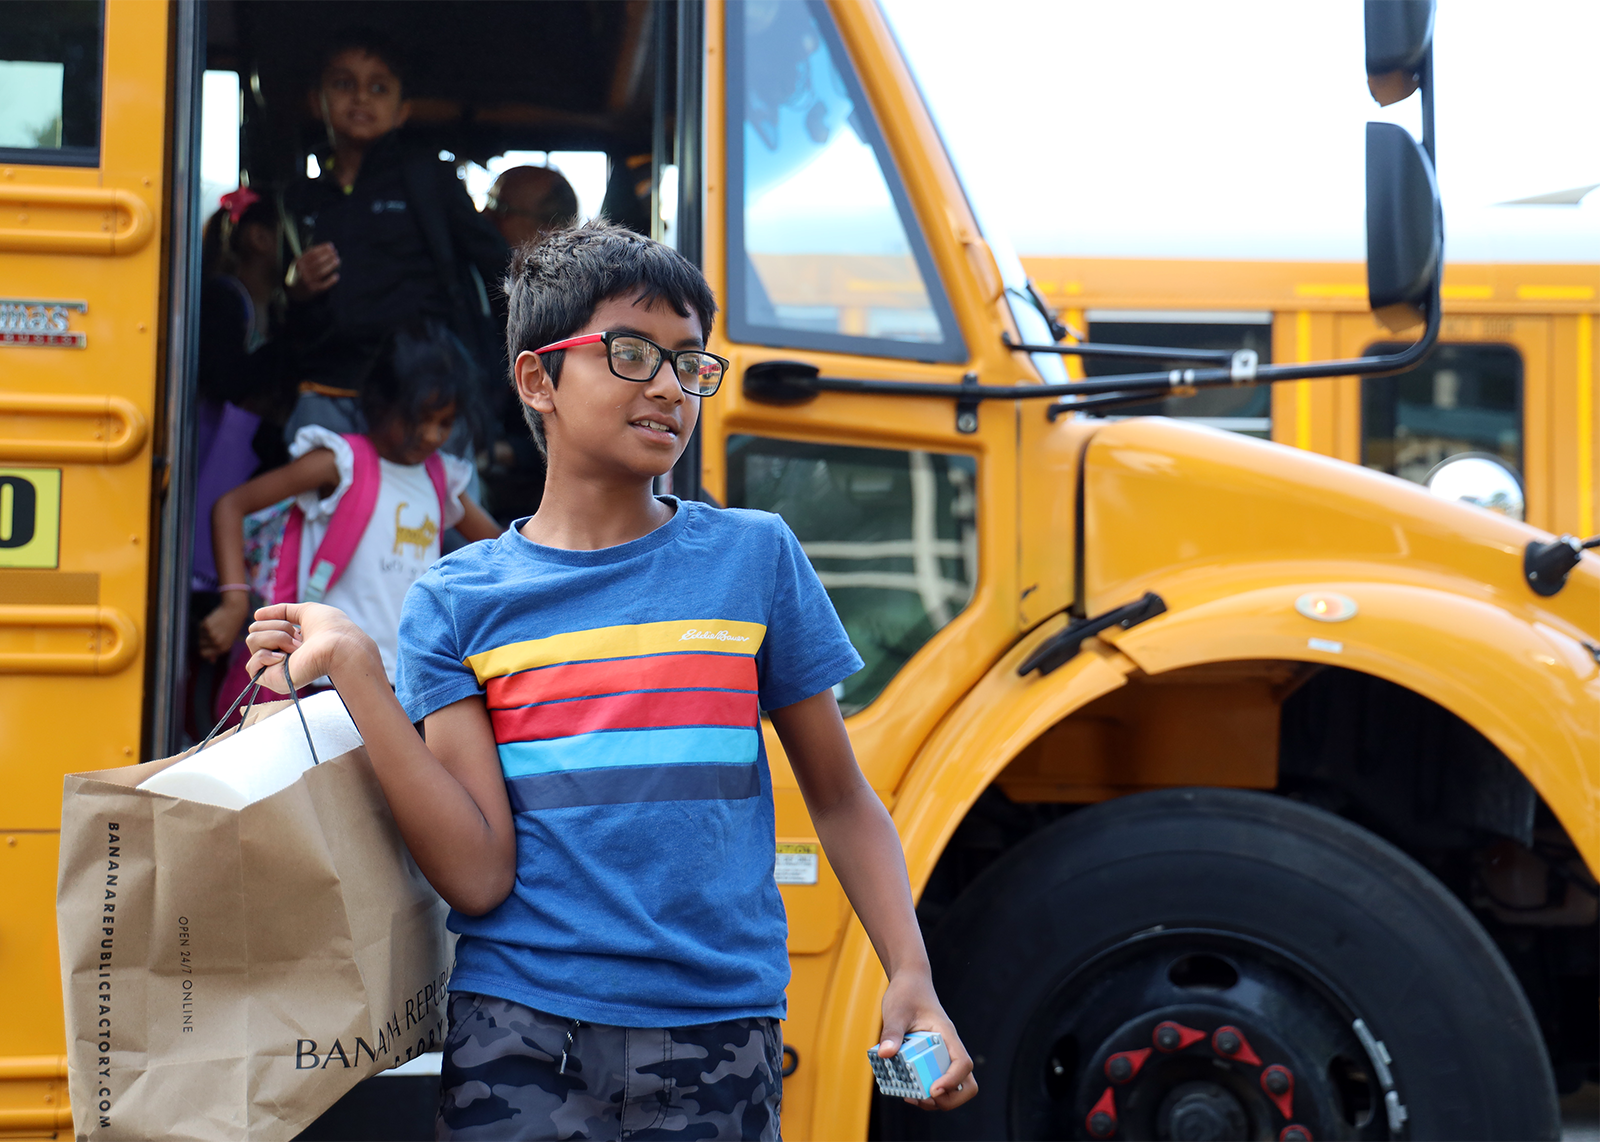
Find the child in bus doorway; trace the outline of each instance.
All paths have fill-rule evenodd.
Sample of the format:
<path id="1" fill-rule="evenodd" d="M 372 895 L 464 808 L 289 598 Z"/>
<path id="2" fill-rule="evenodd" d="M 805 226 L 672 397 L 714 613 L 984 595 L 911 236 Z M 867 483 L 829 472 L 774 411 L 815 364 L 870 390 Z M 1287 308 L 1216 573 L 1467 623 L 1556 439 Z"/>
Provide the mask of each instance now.
<path id="1" fill-rule="evenodd" d="M 476 369 L 457 338 L 435 321 L 412 321 L 394 332 L 362 385 L 363 410 L 370 428 L 365 435 L 337 434 L 319 426 L 301 427 L 290 447 L 291 463 L 247 482 L 219 498 L 213 511 L 213 544 L 223 601 L 202 623 L 202 652 L 213 659 L 230 648 L 250 613 L 250 596 L 244 552 L 244 516 L 294 498 L 279 552 L 272 601 L 324 601 L 341 609 L 378 645 L 386 675 L 394 681 L 401 606 L 408 588 L 441 556 L 440 535 L 454 526 L 469 540 L 493 538 L 502 530 L 466 493 L 473 470 L 468 462 L 438 451 L 477 391 Z"/>
<path id="2" fill-rule="evenodd" d="M 186 730 L 198 741 L 216 719 L 211 715 L 223 671 L 199 657 L 201 622 L 221 601 L 213 555 L 211 513 L 217 498 L 256 474 L 284 464 L 288 458 L 281 428 L 287 413 L 278 350 L 272 339 L 283 273 L 279 258 L 280 232 L 277 212 L 272 201 L 243 186 L 221 197 L 221 207 L 206 223 L 203 232 L 195 425 L 196 482 L 190 610 L 191 645 Z"/>
<path id="3" fill-rule="evenodd" d="M 501 374 L 500 319 L 492 312 L 487 284 L 503 275 L 509 251 L 495 228 L 477 212 L 453 166 L 401 138 L 411 105 L 403 96 L 406 65 L 394 42 L 375 29 L 349 28 L 335 35 L 325 49 L 316 87 L 309 94 L 310 112 L 324 123 L 328 142 L 317 177 L 296 178 L 284 190 L 281 208 L 292 259 L 284 280 L 288 300 L 286 338 L 301 390 L 285 431 L 290 440 L 303 425 L 316 424 L 340 432 L 361 432 L 358 382 L 391 329 L 416 317 L 436 318 L 457 334 L 485 377 Z M 445 451 L 470 456 L 471 439 L 460 429 Z"/>

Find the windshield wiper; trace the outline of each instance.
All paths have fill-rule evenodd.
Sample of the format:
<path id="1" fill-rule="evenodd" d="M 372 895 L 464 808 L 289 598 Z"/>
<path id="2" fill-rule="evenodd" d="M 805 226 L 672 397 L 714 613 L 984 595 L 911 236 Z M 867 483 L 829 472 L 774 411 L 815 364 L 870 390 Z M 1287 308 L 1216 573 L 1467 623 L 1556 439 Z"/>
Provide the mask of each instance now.
<path id="1" fill-rule="evenodd" d="M 1030 278 L 1025 278 L 1023 290 L 1019 290 L 1014 287 L 1007 287 L 1007 292 L 1017 296 L 1036 310 L 1046 322 L 1051 338 L 1057 342 L 1070 335 L 1080 341 L 1087 341 L 1087 336 L 1059 321 L 1059 313 L 1048 306 Z"/>

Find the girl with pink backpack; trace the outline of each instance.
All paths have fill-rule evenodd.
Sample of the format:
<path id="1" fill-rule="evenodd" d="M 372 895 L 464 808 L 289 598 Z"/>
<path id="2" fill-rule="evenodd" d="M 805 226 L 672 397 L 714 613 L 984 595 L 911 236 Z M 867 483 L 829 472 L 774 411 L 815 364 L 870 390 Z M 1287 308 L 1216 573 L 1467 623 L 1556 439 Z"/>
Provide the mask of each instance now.
<path id="1" fill-rule="evenodd" d="M 438 322 L 418 320 L 396 329 L 366 378 L 361 392 L 366 434 L 337 434 L 318 426 L 302 427 L 290 445 L 291 463 L 248 481 L 219 498 L 212 512 L 212 536 L 222 602 L 201 624 L 201 654 L 212 660 L 231 650 L 254 609 L 245 553 L 245 517 L 279 506 L 287 509 L 276 559 L 256 568 L 264 603 L 319 601 L 341 608 L 377 643 L 391 684 L 396 664 L 399 616 L 407 588 L 441 555 L 441 535 L 453 526 L 469 541 L 497 537 L 503 529 L 466 494 L 474 472 L 469 461 L 438 451 L 476 392 L 476 367 L 458 339 Z M 226 678 L 218 693 L 222 703 L 242 687 L 243 656 L 237 656 L 240 678 Z"/>

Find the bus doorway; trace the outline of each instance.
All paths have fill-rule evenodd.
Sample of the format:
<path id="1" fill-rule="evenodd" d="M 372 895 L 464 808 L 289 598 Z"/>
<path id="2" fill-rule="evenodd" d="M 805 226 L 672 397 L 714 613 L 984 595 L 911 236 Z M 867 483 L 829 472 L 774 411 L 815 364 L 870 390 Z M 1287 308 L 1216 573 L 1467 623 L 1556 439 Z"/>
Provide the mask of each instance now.
<path id="1" fill-rule="evenodd" d="M 191 127 L 197 141 L 198 193 L 188 237 L 202 284 L 228 269 L 219 237 L 253 221 L 275 229 L 279 252 L 270 296 L 256 297 L 256 337 L 268 362 L 231 397 L 262 421 L 251 443 L 258 473 L 283 462 L 308 392 L 355 409 L 352 369 L 321 371 L 322 348 L 302 332 L 311 303 L 285 286 L 282 273 L 302 250 L 327 239 L 304 203 L 338 184 L 324 82 L 331 47 L 370 40 L 392 58 L 406 115 L 385 146 L 402 156 L 409 195 L 388 195 L 370 204 L 402 219 L 414 261 L 431 256 L 456 329 L 478 360 L 483 377 L 478 417 L 446 447 L 476 466 L 473 495 L 503 524 L 536 508 L 543 468 L 505 377 L 501 287 L 509 248 L 539 231 L 530 220 L 536 212 L 562 222 L 600 215 L 667 242 L 676 239 L 678 6 L 635 0 L 620 4 L 573 0 L 534 5 L 404 3 L 302 5 L 272 0 L 212 0 L 203 7 L 204 76 Z M 176 543 L 160 582 L 194 584 L 194 594 L 155 610 L 169 619 L 174 656 L 156 666 L 149 694 L 154 756 L 180 747 L 201 734 L 226 682 L 199 660 L 194 624 L 213 608 L 208 506 L 218 495 L 206 409 L 217 380 L 191 363 L 171 398 L 174 484 L 200 501 L 168 526 L 194 528 L 192 541 Z M 412 203 L 413 226 L 403 220 L 417 166 L 454 201 Z M 403 241 L 371 225 L 369 261 L 400 264 Z M 464 214 L 500 252 L 490 259 L 455 232 Z M 405 290 L 396 282 L 392 324 L 400 324 Z M 191 316 L 206 348 L 204 314 Z M 380 282 L 378 322 L 388 320 Z"/>

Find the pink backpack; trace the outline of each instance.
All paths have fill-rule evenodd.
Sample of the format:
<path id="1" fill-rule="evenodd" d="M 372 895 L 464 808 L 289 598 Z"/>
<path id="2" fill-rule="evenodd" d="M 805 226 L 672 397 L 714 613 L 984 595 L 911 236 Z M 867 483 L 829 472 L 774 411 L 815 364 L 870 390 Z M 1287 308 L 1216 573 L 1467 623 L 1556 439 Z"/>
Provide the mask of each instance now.
<path id="1" fill-rule="evenodd" d="M 364 435 L 343 434 L 354 454 L 352 481 L 335 510 L 327 532 L 314 557 L 304 601 L 320 602 L 346 569 L 373 515 L 381 483 L 381 470 L 376 449 Z M 259 514 L 256 542 L 263 565 L 251 571 L 252 585 L 270 575 L 271 603 L 299 602 L 298 573 L 305 518 L 298 506 L 289 507 L 285 516 L 277 505 Z M 214 718 L 233 724 L 239 720 L 239 710 L 228 708 L 233 696 L 241 693 L 250 681 L 246 668 L 248 655 L 242 638 L 231 650 L 220 686 L 214 697 Z M 441 526 L 448 493 L 442 459 L 435 452 L 424 463 L 439 499 Z M 247 516 L 247 546 L 250 527 Z"/>
<path id="2" fill-rule="evenodd" d="M 277 558 L 271 603 L 321 602 L 346 570 L 373 515 L 381 485 L 381 467 L 376 449 L 366 435 L 342 434 L 342 438 L 351 446 L 354 458 L 352 480 L 338 504 L 314 556 L 303 596 L 300 591 L 298 576 L 305 521 L 304 514 L 298 506 L 291 507 Z M 443 463 L 436 451 L 423 464 L 439 498 L 441 527 L 444 519 L 448 494 Z"/>

